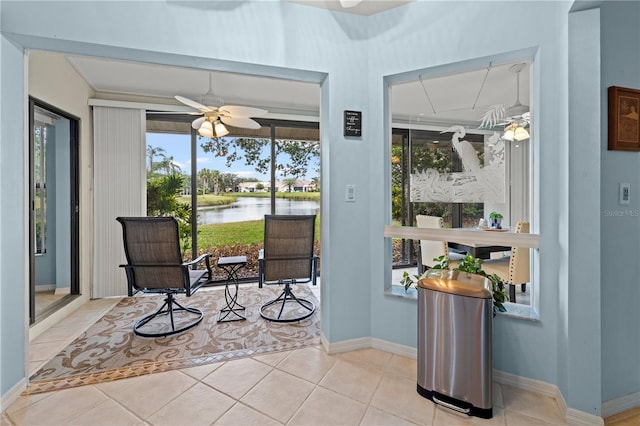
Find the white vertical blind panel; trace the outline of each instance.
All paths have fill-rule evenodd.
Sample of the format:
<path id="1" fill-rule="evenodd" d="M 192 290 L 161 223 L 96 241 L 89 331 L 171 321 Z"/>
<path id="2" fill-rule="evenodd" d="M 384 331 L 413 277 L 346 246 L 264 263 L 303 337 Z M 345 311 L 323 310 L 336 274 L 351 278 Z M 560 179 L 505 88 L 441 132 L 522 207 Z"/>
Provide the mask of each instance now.
<path id="1" fill-rule="evenodd" d="M 529 208 L 530 190 L 529 179 L 530 163 L 529 159 L 530 141 L 527 140 L 513 143 L 511 158 L 512 165 L 511 186 L 511 223 L 514 227 L 518 221 L 530 221 L 529 214 Z"/>
<path id="2" fill-rule="evenodd" d="M 145 123 L 145 112 L 141 110 L 106 107 L 94 107 L 94 206 L 95 216 L 94 284 L 92 295 L 96 298 L 126 295 L 127 291 L 125 271 L 118 266 L 125 262 L 121 225 L 115 219 L 119 216 L 146 216 Z"/>

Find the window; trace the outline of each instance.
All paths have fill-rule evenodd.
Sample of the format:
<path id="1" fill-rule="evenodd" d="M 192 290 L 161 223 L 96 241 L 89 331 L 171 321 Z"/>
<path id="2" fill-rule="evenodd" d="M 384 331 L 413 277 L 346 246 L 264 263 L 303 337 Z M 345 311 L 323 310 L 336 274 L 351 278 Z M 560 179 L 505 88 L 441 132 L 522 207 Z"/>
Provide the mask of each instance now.
<path id="1" fill-rule="evenodd" d="M 181 229 L 183 233 L 183 253 L 194 258 L 203 253 L 210 253 L 215 258 L 242 253 L 247 254 L 248 264 L 238 272 L 240 278 L 255 279 L 258 273 L 257 255 L 262 247 L 265 214 L 316 214 L 318 227 L 320 218 L 320 166 L 319 127 L 317 123 L 260 120 L 261 129 L 231 129 L 232 133 L 220 138 L 200 137 L 190 126 L 191 116 L 183 117 L 168 127 L 167 119 L 177 120 L 181 117 L 159 117 L 149 112 L 147 123 L 147 194 L 149 215 L 184 213 Z M 165 210 L 157 210 L 156 188 L 167 188 L 166 181 L 170 176 L 178 182 L 171 189 L 175 203 L 161 204 Z M 214 268 L 215 279 L 227 279 L 222 270 Z M 169 133 L 160 131 L 167 128 L 182 131 Z M 316 235 L 318 254 L 320 233 L 317 227 Z M 168 206 L 173 207 L 172 212 L 165 211 Z"/>
<path id="2" fill-rule="evenodd" d="M 399 78 L 410 80 L 395 82 L 393 77 L 389 78 L 392 117 L 391 160 L 391 197 L 392 225 L 416 226 L 416 215 L 426 215 L 442 217 L 445 228 L 477 228 L 482 218 L 487 220 L 492 212 L 500 213 L 505 228 L 515 229 L 518 222 L 531 222 L 532 172 L 529 133 L 531 126 L 531 115 L 529 111 L 530 74 L 531 64 L 527 61 L 518 61 L 460 72 L 424 77 L 417 73 L 415 80 L 405 74 Z M 420 242 L 395 237 L 392 241 L 392 285 L 399 285 L 404 271 L 416 276 Z M 507 275 L 511 246 L 473 247 L 450 241 L 449 251 L 469 252 L 483 259 L 486 271 Z M 520 304 L 530 303 L 532 293 L 531 278 L 522 293 L 519 286 L 515 301 Z"/>
<path id="3" fill-rule="evenodd" d="M 45 116 L 36 109 L 36 115 L 33 128 L 34 138 L 33 180 L 34 190 L 34 207 L 35 214 L 34 250 L 36 254 L 42 254 L 46 253 L 46 245 L 47 241 L 46 237 L 47 219 L 47 185 L 46 187 L 47 175 L 46 165 L 48 130 L 52 120 Z"/>

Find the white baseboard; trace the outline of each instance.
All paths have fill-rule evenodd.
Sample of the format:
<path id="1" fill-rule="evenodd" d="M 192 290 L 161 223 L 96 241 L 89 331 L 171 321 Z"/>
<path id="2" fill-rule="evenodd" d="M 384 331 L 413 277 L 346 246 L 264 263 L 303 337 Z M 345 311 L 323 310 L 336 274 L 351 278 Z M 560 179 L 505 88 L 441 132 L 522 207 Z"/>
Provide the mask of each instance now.
<path id="1" fill-rule="evenodd" d="M 364 349 L 376 349 L 395 354 L 415 359 L 417 356 L 417 352 L 416 348 L 398 344 L 375 338 L 361 338 L 348 340 L 330 344 L 322 332 L 321 334 L 321 343 L 327 353 L 331 355 L 341 353 Z"/>
<path id="2" fill-rule="evenodd" d="M 498 370 L 493 371 L 493 380 L 498 383 L 511 386 L 555 399 L 558 406 L 565 419 L 566 423 L 570 425 L 603 426 L 605 416 L 601 417 L 575 409 L 568 408 L 562 394 L 556 385 L 508 373 Z M 371 348 L 411 358 L 417 358 L 417 348 L 398 344 L 375 338 L 361 338 L 332 343 L 327 340 L 323 333 L 321 333 L 321 343 L 327 354 L 334 354 L 363 349 Z M 635 406 L 640 399 L 640 394 L 635 394 Z M 627 402 L 624 409 L 617 411 L 620 412 L 632 407 Z"/>
<path id="3" fill-rule="evenodd" d="M 576 409 L 568 408 L 565 417 L 565 421 L 567 425 L 586 426 L 604 426 L 604 418 L 588 413 Z"/>
<path id="4" fill-rule="evenodd" d="M 582 411 L 567 407 L 566 402 L 559 388 L 555 385 L 537 380 L 515 375 L 498 370 L 494 370 L 493 375 L 493 380 L 498 383 L 507 385 L 549 397 L 554 398 L 560 411 L 563 415 L 567 424 L 571 425 L 600 426 L 604 426 L 604 418 Z"/>
<path id="5" fill-rule="evenodd" d="M 371 338 L 361 338 L 349 340 L 333 343 L 328 342 L 325 336 L 321 332 L 321 342 L 327 354 L 331 355 L 357 350 L 371 348 Z"/>
<path id="6" fill-rule="evenodd" d="M 631 394 L 618 398 L 612 400 L 606 401 L 602 404 L 602 415 L 604 418 L 609 417 L 640 406 L 640 392 Z"/>
<path id="7" fill-rule="evenodd" d="M 5 394 L 0 397 L 0 412 L 4 412 L 10 405 L 18 399 L 21 394 L 27 387 L 27 380 L 28 379 L 24 378 L 15 385 Z"/>
<path id="8" fill-rule="evenodd" d="M 398 344 L 379 339 L 373 338 L 371 340 L 371 346 L 372 348 L 399 355 L 415 359 L 417 358 L 417 349 L 413 347 Z"/>
<path id="9" fill-rule="evenodd" d="M 66 287 L 58 288 L 56 287 L 54 295 L 69 295 L 70 293 L 70 287 Z"/>
<path id="10" fill-rule="evenodd" d="M 56 290 L 56 285 L 54 284 L 51 284 L 47 285 L 39 285 L 35 286 L 35 292 L 37 293 L 44 292 L 48 292 Z"/>

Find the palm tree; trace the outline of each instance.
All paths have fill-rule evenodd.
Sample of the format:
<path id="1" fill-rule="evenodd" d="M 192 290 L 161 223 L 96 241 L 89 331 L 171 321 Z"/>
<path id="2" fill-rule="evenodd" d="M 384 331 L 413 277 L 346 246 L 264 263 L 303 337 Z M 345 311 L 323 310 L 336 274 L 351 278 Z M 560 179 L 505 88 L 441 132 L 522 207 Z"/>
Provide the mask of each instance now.
<path id="1" fill-rule="evenodd" d="M 295 178 L 287 178 L 283 180 L 283 182 L 286 186 L 287 185 L 289 193 L 290 192 L 292 192 L 292 187 L 294 187 L 297 181 L 297 179 Z"/>
<path id="2" fill-rule="evenodd" d="M 181 168 L 174 161 L 174 157 L 172 156 L 167 157 L 165 156 L 163 160 L 157 165 L 158 169 L 163 170 L 164 170 L 165 174 L 170 175 L 170 174 L 181 173 Z"/>
<path id="3" fill-rule="evenodd" d="M 146 155 L 149 160 L 148 171 L 150 173 L 154 173 L 158 166 L 154 164 L 154 158 L 159 156 L 164 159 L 166 158 L 166 151 L 162 148 L 158 147 L 154 147 L 148 144 L 146 150 Z"/>
<path id="4" fill-rule="evenodd" d="M 212 171 L 209 169 L 205 168 L 205 169 L 200 170 L 197 175 L 198 180 L 202 189 L 203 196 L 206 193 L 210 186 L 212 182 Z"/>

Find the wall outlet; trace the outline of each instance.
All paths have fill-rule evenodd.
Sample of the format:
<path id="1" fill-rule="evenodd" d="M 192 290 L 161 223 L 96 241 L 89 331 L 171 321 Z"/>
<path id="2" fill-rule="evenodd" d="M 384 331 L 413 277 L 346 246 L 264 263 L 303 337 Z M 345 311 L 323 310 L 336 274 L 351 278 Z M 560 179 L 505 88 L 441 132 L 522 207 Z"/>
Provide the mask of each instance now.
<path id="1" fill-rule="evenodd" d="M 619 185 L 619 204 L 622 205 L 626 205 L 630 204 L 630 184 L 628 183 L 621 182 Z"/>

